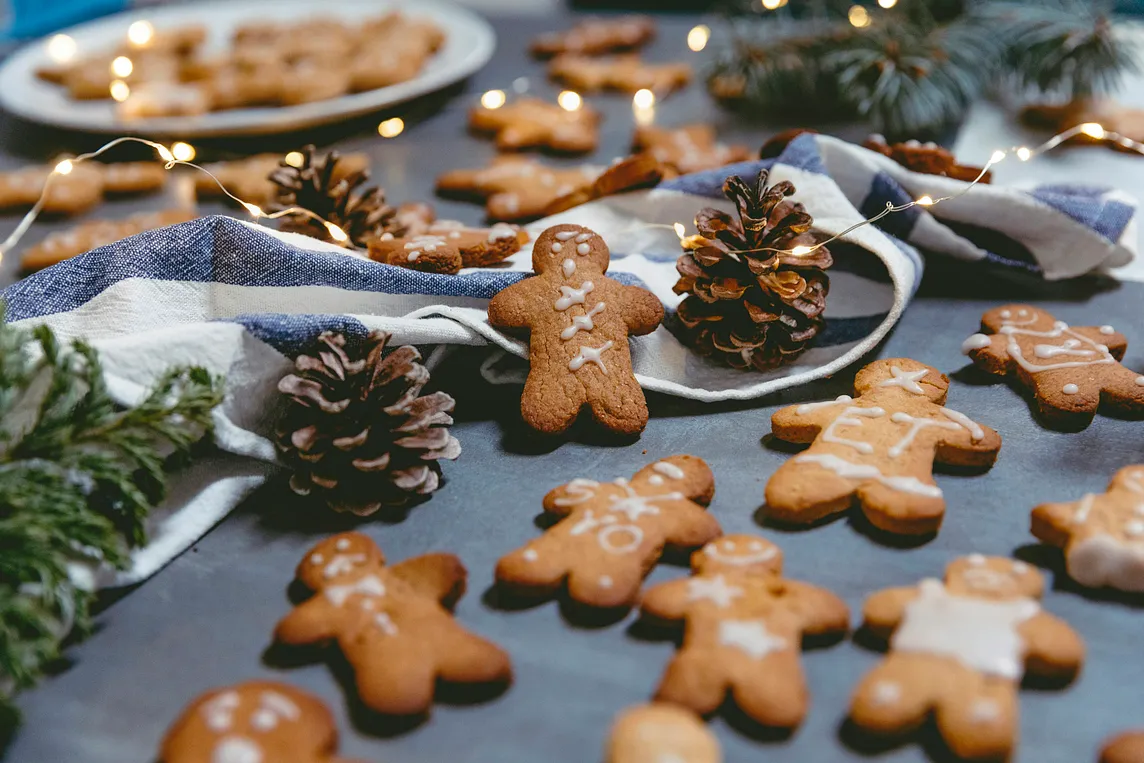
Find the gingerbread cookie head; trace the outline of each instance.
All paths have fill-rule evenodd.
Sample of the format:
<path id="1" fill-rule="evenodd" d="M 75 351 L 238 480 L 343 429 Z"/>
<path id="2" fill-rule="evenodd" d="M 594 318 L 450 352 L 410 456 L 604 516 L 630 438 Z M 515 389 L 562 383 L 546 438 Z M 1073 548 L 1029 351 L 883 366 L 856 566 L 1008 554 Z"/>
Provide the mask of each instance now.
<path id="1" fill-rule="evenodd" d="M 1008 333 L 1008 327 L 1018 327 L 1030 331 L 1052 331 L 1055 327 L 1057 322 L 1052 315 L 1029 305 L 1019 304 L 1009 304 L 992 309 L 983 314 L 981 323 L 983 327 L 993 333 Z"/>
<path id="2" fill-rule="evenodd" d="M 593 231 L 575 224 L 561 224 L 549 228 L 540 235 L 534 245 L 532 262 L 534 270 L 538 273 L 560 270 L 566 277 L 571 276 L 578 268 L 587 265 L 601 273 L 607 272 L 610 261 L 610 251 L 603 238 Z"/>
<path id="3" fill-rule="evenodd" d="M 346 532 L 328 538 L 313 546 L 296 568 L 296 578 L 311 590 L 318 591 L 330 585 L 344 585 L 354 582 L 368 574 L 375 574 L 385 563 L 384 556 L 376 544 L 365 534 L 354 532 Z"/>
<path id="4" fill-rule="evenodd" d="M 210 691 L 195 700 L 172 726 L 163 741 L 160 752 L 160 763 L 265 763 L 290 760 L 299 763 L 325 763 L 336 749 L 337 732 L 330 712 L 318 699 L 289 685 L 267 681 L 252 681 Z"/>
<path id="5" fill-rule="evenodd" d="M 1001 557 L 988 557 L 977 553 L 953 560 L 946 568 L 945 580 L 947 591 L 956 595 L 999 600 L 1018 598 L 1040 599 L 1043 593 L 1044 581 L 1041 573 L 1024 562 Z"/>
<path id="6" fill-rule="evenodd" d="M 691 556 L 691 567 L 696 574 L 725 574 L 780 575 L 782 570 L 783 556 L 781 549 L 771 541 L 752 535 L 737 534 L 725 536 L 710 542 Z"/>
<path id="7" fill-rule="evenodd" d="M 722 763 L 722 754 L 717 739 L 696 714 L 676 705 L 665 703 L 652 703 L 626 709 L 618 715 L 612 728 L 605 752 L 605 763 Z"/>
<path id="8" fill-rule="evenodd" d="M 897 389 L 909 397 L 924 396 L 933 403 L 941 404 L 946 398 L 949 386 L 949 379 L 937 370 L 921 362 L 906 358 L 895 358 L 876 361 L 864 367 L 857 375 L 855 381 L 855 389 L 858 395 Z"/>

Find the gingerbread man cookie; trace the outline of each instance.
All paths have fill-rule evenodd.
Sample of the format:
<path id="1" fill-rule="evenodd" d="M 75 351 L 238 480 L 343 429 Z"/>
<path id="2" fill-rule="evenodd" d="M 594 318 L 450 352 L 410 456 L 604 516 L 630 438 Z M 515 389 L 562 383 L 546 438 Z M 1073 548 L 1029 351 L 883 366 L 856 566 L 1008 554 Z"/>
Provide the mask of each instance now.
<path id="1" fill-rule="evenodd" d="M 871 524 L 885 531 L 909 535 L 933 533 L 940 527 L 945 507 L 942 491 L 933 483 L 933 461 L 959 466 L 986 467 L 993 465 L 1002 442 L 997 432 L 944 405 L 950 381 L 937 370 L 910 358 L 878 360 L 862 369 L 855 378 L 855 398 L 845 395 L 831 401 L 790 406 L 772 415 L 772 434 L 779 439 L 796 443 L 811 443 L 810 447 L 781 466 L 765 487 L 769 516 L 784 522 L 809 523 L 847 509 L 855 496 Z"/>
<path id="2" fill-rule="evenodd" d="M 641 89 L 647 89 L 658 95 L 662 96 L 687 86 L 691 80 L 692 70 L 690 65 L 682 62 L 659 64 L 645 63 L 635 54 L 602 58 L 595 58 L 578 55 L 560 55 L 549 64 L 548 73 L 550 78 L 582 92 L 594 92 L 606 90 L 633 93 Z"/>
<path id="3" fill-rule="evenodd" d="M 1086 427 L 1093 420 L 1098 408 L 1126 415 L 1144 414 L 1144 376 L 1120 365 L 1128 340 L 1111 326 L 1072 327 L 1042 309 L 1028 305 L 1014 304 L 991 309 L 982 316 L 982 333 L 971 335 L 962 345 L 963 352 L 979 367 L 991 374 L 1001 375 L 1012 374 L 1018 382 L 1032 391 L 1038 410 L 1047 425 L 1069 429 Z"/>
<path id="4" fill-rule="evenodd" d="M 802 723 L 809 705 L 808 692 L 799 659 L 803 636 L 843 635 L 849 628 L 849 611 L 845 603 L 827 590 L 781 577 L 782 554 L 771 542 L 749 535 L 730 535 L 711 542 L 692 556 L 693 577 L 657 585 L 644 593 L 641 603 L 642 615 L 658 621 L 687 623 L 682 646 L 665 673 L 655 699 L 683 705 L 701 714 L 713 713 L 730 693 L 742 711 L 756 722 L 773 727 L 792 728 Z"/>
<path id="5" fill-rule="evenodd" d="M 51 233 L 40 242 L 26 250 L 21 257 L 21 270 L 26 272 L 37 271 L 91 250 L 143 232 L 195 219 L 198 215 L 191 211 L 175 209 L 152 213 L 134 215 L 124 220 L 98 220 L 85 222 L 68 230 Z"/>
<path id="6" fill-rule="evenodd" d="M 1102 749 L 1100 754 L 1099 763 L 1141 763 L 1144 759 L 1144 731 L 1123 733 L 1109 740 Z"/>
<path id="7" fill-rule="evenodd" d="M 552 595 L 566 583 L 570 599 L 600 609 L 635 605 L 643 578 L 660 559 L 666 545 L 675 548 L 697 548 L 722 534 L 718 523 L 704 508 L 714 495 L 714 478 L 706 462 L 693 456 L 675 455 L 646 466 L 628 480 L 620 478 L 610 483 L 578 478 L 549 492 L 544 499 L 544 511 L 563 518 L 536 540 L 500 559 L 496 568 L 496 581 L 505 588 L 528 595 Z"/>
<path id="8" fill-rule="evenodd" d="M 567 31 L 544 34 L 536 38 L 531 45 L 531 53 L 538 58 L 548 58 L 561 54 L 597 55 L 636 49 L 643 46 L 655 37 L 656 27 L 654 20 L 648 16 L 626 16 L 606 19 L 587 19 Z"/>
<path id="9" fill-rule="evenodd" d="M 722 763 L 723 757 L 717 738 L 696 714 L 677 706 L 664 703 L 652 703 L 628 708 L 616 716 L 605 750 L 605 763 Z"/>
<path id="10" fill-rule="evenodd" d="M 459 250 L 463 267 L 487 267 L 498 263 L 519 251 L 529 239 L 529 235 L 518 226 L 501 223 L 497 223 L 487 228 L 473 228 L 453 220 L 440 220 L 429 225 L 428 234 L 442 237 Z"/>
<path id="11" fill-rule="evenodd" d="M 411 716 L 429 711 L 437 680 L 459 683 L 508 683 L 512 676 L 508 655 L 498 647 L 462 628 L 448 610 L 464 592 L 467 572 L 457 557 L 449 554 L 427 554 L 387 567 L 381 550 L 368 536 L 350 531 L 319 542 L 306 555 L 296 570 L 297 579 L 316 594 L 298 606 L 277 625 L 274 636 L 281 644 L 306 645 L 336 641 L 355 674 L 358 693 L 364 705 L 380 713 Z"/>
<path id="12" fill-rule="evenodd" d="M 637 127 L 633 137 L 632 151 L 647 151 L 676 174 L 683 175 L 722 167 L 732 163 L 753 160 L 752 152 L 744 146 L 718 143 L 713 127 L 703 124 L 692 124 L 675 128 L 665 128 L 652 125 Z"/>
<path id="13" fill-rule="evenodd" d="M 599 113 L 585 104 L 575 111 L 567 111 L 558 105 L 533 98 L 521 98 L 493 110 L 480 105 L 470 110 L 470 126 L 475 132 L 495 134 L 497 148 L 503 151 L 513 151 L 534 148 L 546 148 L 557 153 L 580 154 L 595 150 L 598 144 Z"/>
<path id="14" fill-rule="evenodd" d="M 407 238 L 395 238 L 391 235 L 369 242 L 369 256 L 376 261 L 420 271 L 443 274 L 457 274 L 462 266 L 462 257 L 455 243 L 449 241 L 443 236 L 429 233 Z"/>
<path id="15" fill-rule="evenodd" d="M 559 434 L 572 425 L 585 405 L 589 407 L 595 420 L 616 434 L 642 433 L 649 417 L 645 398 L 632 369 L 628 336 L 650 334 L 663 320 L 663 306 L 653 293 L 639 287 L 624 285 L 605 276 L 609 263 L 609 249 L 601 237 L 593 231 L 571 223 L 545 229 L 534 244 L 532 261 L 537 276 L 520 281 L 495 294 L 488 306 L 489 324 L 502 329 L 528 331 L 530 338 L 530 369 L 522 397 L 522 417 L 529 426 L 545 434 Z"/>
<path id="16" fill-rule="evenodd" d="M 1105 586 L 1136 593 L 1144 592 L 1144 464 L 1123 467 L 1114 476 L 1105 493 L 1086 495 L 1077 502 L 1042 504 L 1033 510 L 1031 527 L 1033 535 L 1045 542 L 1063 549 L 1068 573 L 1077 582 L 1087 587 L 1097 588 Z"/>
<path id="17" fill-rule="evenodd" d="M 337 756 L 338 735 L 332 714 L 318 698 L 287 684 L 269 681 L 249 681 L 228 687 L 211 690 L 196 698 L 170 728 L 161 744 L 158 763 L 273 763 L 278 760 L 295 763 L 352 763 Z"/>
<path id="18" fill-rule="evenodd" d="M 27 208 L 35 205 L 43 193 L 44 203 L 42 208 L 45 213 L 70 216 L 90 210 L 99 204 L 103 197 L 103 176 L 96 166 L 87 163 L 74 166 L 68 174 L 52 174 L 52 168 L 44 166 L 30 167 L 14 171 L 0 173 L 0 209 L 6 210 Z"/>
<path id="19" fill-rule="evenodd" d="M 577 168 L 559 168 L 545 166 L 532 157 L 510 156 L 497 156 L 486 168 L 471 170 L 453 170 L 437 178 L 436 189 L 438 193 L 445 196 L 485 201 L 488 218 L 493 221 L 524 222 L 546 215 L 551 204 L 581 189 L 589 188 L 605 169 L 601 167 L 587 165 Z"/>
<path id="20" fill-rule="evenodd" d="M 954 754 L 967 759 L 1003 759 L 1012 751 L 1017 735 L 1017 689 L 1026 671 L 1046 678 L 1071 679 L 1078 672 L 1084 656 L 1084 643 L 1068 624 L 1041 609 L 1039 602 L 1044 584 L 1040 573 L 1023 562 L 974 554 L 949 563 L 944 582 L 928 578 L 917 586 L 884 590 L 869 597 L 864 608 L 864 625 L 873 635 L 889 639 L 890 655 L 861 681 L 851 702 L 850 718 L 860 728 L 878 734 L 895 734 L 913 730 L 932 715 L 941 736 Z"/>
<path id="21" fill-rule="evenodd" d="M 885 156 L 912 172 L 946 177 L 970 183 L 980 177 L 979 183 L 991 183 L 992 176 L 991 172 L 982 173 L 983 168 L 959 164 L 952 152 L 932 142 L 922 143 L 914 139 L 903 143 L 889 144 L 881 134 L 871 134 L 861 146 Z"/>

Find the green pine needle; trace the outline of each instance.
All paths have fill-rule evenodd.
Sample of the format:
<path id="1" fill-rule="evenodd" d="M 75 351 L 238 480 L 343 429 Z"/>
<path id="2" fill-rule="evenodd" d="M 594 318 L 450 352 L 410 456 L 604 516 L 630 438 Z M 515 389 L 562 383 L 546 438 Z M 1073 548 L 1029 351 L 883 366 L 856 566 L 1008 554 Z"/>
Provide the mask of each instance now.
<path id="1" fill-rule="evenodd" d="M 96 352 L 81 341 L 62 347 L 47 326 L 27 331 L 0 322 L 0 740 L 11 733 L 19 719 L 10 697 L 35 683 L 47 665 L 59 658 L 63 639 L 88 632 L 93 593 L 75 584 L 74 568 L 126 567 L 129 548 L 145 542 L 144 522 L 149 510 L 165 495 L 167 467 L 190 454 L 191 447 L 212 430 L 211 412 L 222 401 L 221 382 L 200 367 L 170 370 L 139 405 L 123 410 L 109 396 Z"/>

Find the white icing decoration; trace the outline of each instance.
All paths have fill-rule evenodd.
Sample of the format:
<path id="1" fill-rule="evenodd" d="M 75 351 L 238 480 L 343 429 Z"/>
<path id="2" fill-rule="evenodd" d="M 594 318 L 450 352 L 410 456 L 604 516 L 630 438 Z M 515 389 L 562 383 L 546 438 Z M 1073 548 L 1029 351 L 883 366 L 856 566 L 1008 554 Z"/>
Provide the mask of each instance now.
<path id="1" fill-rule="evenodd" d="M 814 463 L 837 474 L 843 478 L 859 480 L 874 480 L 894 490 L 929 498 L 942 498 L 942 492 L 937 486 L 925 483 L 912 476 L 886 476 L 874 465 L 855 464 L 832 454 L 819 454 L 807 453 L 794 458 L 797 463 Z"/>
<path id="2" fill-rule="evenodd" d="M 585 243 L 579 243 L 576 250 L 578 255 L 586 255 L 590 253 L 591 249 L 589 245 Z"/>
<path id="3" fill-rule="evenodd" d="M 900 687 L 897 683 L 889 681 L 879 681 L 872 686 L 871 699 L 874 704 L 882 706 L 896 704 L 901 698 L 902 693 Z"/>
<path id="4" fill-rule="evenodd" d="M 300 710 L 295 703 L 285 696 L 280 693 L 272 691 L 263 691 L 260 697 L 260 703 L 262 707 L 272 712 L 278 716 L 292 721 L 297 720 L 300 716 Z"/>
<path id="5" fill-rule="evenodd" d="M 914 440 L 918 432 L 928 427 L 936 427 L 956 431 L 961 430 L 959 424 L 915 417 L 903 412 L 896 412 L 891 415 L 891 420 L 896 423 L 908 423 L 910 427 L 906 434 L 896 443 L 888 449 L 888 454 L 891 458 L 895 458 L 902 454 Z"/>
<path id="6" fill-rule="evenodd" d="M 240 704 L 241 700 L 234 690 L 224 692 L 212 698 L 202 706 L 201 711 L 205 722 L 209 729 L 216 732 L 222 732 L 231 728 L 233 721 L 233 714 Z"/>
<path id="7" fill-rule="evenodd" d="M 610 495 L 608 510 L 598 517 L 593 509 L 588 509 L 571 528 L 569 534 L 573 536 L 594 532 L 602 549 L 611 553 L 621 554 L 637 550 L 644 540 L 644 533 L 637 523 L 642 515 L 660 515 L 660 508 L 652 504 L 658 501 L 669 501 L 684 500 L 684 496 L 676 491 L 649 496 L 638 494 L 625 479 L 616 479 L 613 484 L 624 490 L 624 495 Z M 595 495 L 594 488 L 586 497 L 573 502 L 578 503 Z M 615 537 L 624 535 L 631 536 L 625 539 Z M 569 505 L 560 503 L 561 499 L 557 499 L 557 505 Z M 598 487 L 598 482 L 590 485 Z M 572 487 L 570 482 L 569 493 Z"/>
<path id="8" fill-rule="evenodd" d="M 1008 575 L 986 567 L 977 567 L 963 571 L 962 578 L 971 589 L 982 591 L 997 591 L 1005 588 L 1011 579 Z"/>
<path id="9" fill-rule="evenodd" d="M 567 341 L 571 339 L 580 331 L 591 332 L 595 327 L 592 317 L 602 312 L 605 308 L 605 303 L 601 302 L 594 305 L 586 314 L 572 317 L 572 324 L 560 333 L 562 340 Z"/>
<path id="10" fill-rule="evenodd" d="M 407 259 L 412 262 L 417 260 L 422 253 L 432 253 L 436 251 L 439 246 L 443 246 L 447 243 L 445 239 L 439 236 L 426 235 L 416 237 L 404 244 L 404 250 L 409 252 Z"/>
<path id="11" fill-rule="evenodd" d="M 587 232 L 583 232 L 576 236 L 576 242 L 581 243 L 587 242 L 592 238 L 594 234 Z"/>
<path id="12" fill-rule="evenodd" d="M 251 726 L 256 730 L 266 732 L 274 729 L 277 725 L 278 717 L 272 712 L 265 709 L 260 709 L 252 713 L 250 719 Z"/>
<path id="13" fill-rule="evenodd" d="M 1144 376 L 1138 376 L 1135 380 L 1135 384 L 1138 386 L 1144 386 Z"/>
<path id="14" fill-rule="evenodd" d="M 1082 524 L 1086 522 L 1092 509 L 1095 498 L 1095 494 L 1087 494 L 1081 499 L 1080 503 L 1074 513 L 1072 520 L 1073 524 Z"/>
<path id="15" fill-rule="evenodd" d="M 562 269 L 565 277 L 569 277 L 576 272 L 576 264 L 574 260 L 570 259 L 565 259 L 562 264 Z"/>
<path id="16" fill-rule="evenodd" d="M 609 553 L 620 554 L 632 552 L 639 548 L 644 538 L 643 530 L 635 525 L 610 525 L 600 530 L 597 536 L 600 546 Z M 631 537 L 626 542 L 618 542 L 611 537 L 617 534 L 626 534 Z"/>
<path id="17" fill-rule="evenodd" d="M 554 236 L 557 240 L 562 241 L 567 241 L 577 236 L 579 232 L 575 231 L 560 231 L 554 234 Z"/>
<path id="18" fill-rule="evenodd" d="M 1064 385 L 1062 389 L 1062 393 L 1069 395 L 1077 394 L 1079 391 L 1079 387 L 1075 384 L 1070 383 Z"/>
<path id="19" fill-rule="evenodd" d="M 487 241 L 490 244 L 494 244 L 497 240 L 517 237 L 517 230 L 510 226 L 504 223 L 496 223 L 488 230 Z"/>
<path id="20" fill-rule="evenodd" d="M 563 247 L 561 243 L 557 242 L 553 242 L 550 248 L 552 253 L 557 253 L 561 252 Z"/>
<path id="21" fill-rule="evenodd" d="M 1019 561 L 1014 561 L 1011 566 L 1013 572 L 1018 575 L 1022 575 L 1026 574 L 1029 570 L 1029 565 L 1023 562 Z"/>
<path id="22" fill-rule="evenodd" d="M 1007 310 L 1003 310 L 1000 312 L 1000 316 L 1004 319 L 1008 319 L 1012 316 L 1011 311 Z"/>
<path id="23" fill-rule="evenodd" d="M 324 569 L 323 576 L 327 579 L 331 579 L 339 575 L 352 572 L 355 566 L 366 562 L 366 555 L 363 553 L 355 553 L 353 554 L 335 554 L 331 559 Z M 337 546 L 339 550 L 350 547 L 348 541 L 342 539 Z M 346 545 L 342 546 L 342 541 L 345 541 Z"/>
<path id="24" fill-rule="evenodd" d="M 657 486 L 664 484 L 664 478 L 659 475 L 651 475 L 647 480 L 649 484 Z"/>
<path id="25" fill-rule="evenodd" d="M 601 576 L 598 582 L 599 586 L 603 588 L 611 588 L 614 584 L 614 580 L 609 576 L 605 575 Z"/>
<path id="26" fill-rule="evenodd" d="M 904 371 L 897 366 L 891 366 L 890 370 L 893 377 L 880 382 L 878 387 L 899 387 L 913 394 L 920 395 L 925 395 L 924 389 L 917 382 L 928 374 L 929 370 L 924 368 L 916 371 L 908 372 Z"/>
<path id="27" fill-rule="evenodd" d="M 341 607 L 350 596 L 357 594 L 369 596 L 384 596 L 386 591 L 384 584 L 376 575 L 366 575 L 353 583 L 344 585 L 325 586 L 323 593 L 334 606 Z"/>
<path id="28" fill-rule="evenodd" d="M 397 635 L 398 629 L 388 614 L 384 612 L 380 612 L 374 616 L 374 623 L 385 635 L 392 636 Z"/>
<path id="29" fill-rule="evenodd" d="M 1137 541 L 1123 541 L 1103 533 L 1098 533 L 1069 544 L 1066 554 L 1067 569 L 1071 577 L 1082 585 L 1094 588 L 1108 586 L 1127 592 L 1144 592 L 1144 543 Z"/>
<path id="30" fill-rule="evenodd" d="M 607 374 L 607 369 L 601 358 L 602 353 L 613 346 L 613 342 L 609 340 L 596 349 L 588 346 L 580 346 L 578 354 L 569 362 L 568 369 L 575 372 L 588 363 L 593 363 L 600 367 L 602 373 Z"/>
<path id="31" fill-rule="evenodd" d="M 577 304 L 586 304 L 586 297 L 594 288 L 594 284 L 590 281 L 585 281 L 578 289 L 563 284 L 559 288 L 562 296 L 557 299 L 554 306 L 557 311 L 563 311 Z"/>
<path id="32" fill-rule="evenodd" d="M 974 553 L 967 557 L 967 563 L 973 566 L 981 566 L 985 564 L 986 560 L 983 555 L 978 553 Z"/>
<path id="33" fill-rule="evenodd" d="M 1117 362 L 1106 349 L 1102 351 L 1099 344 L 1070 329 L 1066 323 L 1057 321 L 1051 331 L 1046 332 L 1023 329 L 1016 327 L 1025 324 L 1007 323 L 1001 327 L 1000 332 L 1008 336 L 1007 350 L 1011 358 L 1026 371 L 1031 374 L 1049 370 L 1113 363 Z M 1090 357 L 1096 355 L 1101 356 L 1093 360 L 1083 360 L 1065 361 L 1041 365 L 1033 363 L 1024 357 L 1016 336 L 1024 336 L 1054 339 L 1069 335 L 1062 345 L 1037 344 L 1034 348 L 1036 357 L 1045 358 L 1062 355 Z M 1083 345 L 1090 346 L 1093 350 L 1076 350 Z"/>
<path id="34" fill-rule="evenodd" d="M 980 333 L 971 334 L 962 344 L 961 349 L 962 354 L 968 355 L 971 351 L 985 348 L 990 346 L 991 342 L 990 336 Z"/>
<path id="35" fill-rule="evenodd" d="M 310 560 L 313 565 L 320 565 L 324 560 L 323 555 L 319 553 L 315 553 L 311 555 Z"/>
<path id="36" fill-rule="evenodd" d="M 723 575 L 716 575 L 710 578 L 700 577 L 688 578 L 687 601 L 708 600 L 720 608 L 725 608 L 731 605 L 734 599 L 743 596 L 743 589 L 728 585 Z"/>
<path id="37" fill-rule="evenodd" d="M 706 555 L 722 563 L 734 566 L 746 566 L 765 562 L 775 557 L 777 549 L 773 547 L 766 548 L 760 543 L 756 541 L 750 545 L 750 550 L 755 553 L 739 555 L 732 553 L 726 554 L 719 548 L 720 542 L 716 541 L 706 545 L 703 550 Z M 729 552 L 734 552 L 735 546 L 732 541 L 722 541 L 723 548 Z"/>
<path id="38" fill-rule="evenodd" d="M 1115 334 L 1115 329 L 1110 325 L 1104 325 L 1099 328 L 1100 333 L 1104 335 L 1111 335 Z"/>
<path id="39" fill-rule="evenodd" d="M 520 208 L 520 200 L 518 194 L 514 193 L 506 193 L 499 196 L 506 212 L 510 214 L 514 214 L 518 212 Z"/>
<path id="40" fill-rule="evenodd" d="M 971 440 L 975 442 L 985 438 L 985 433 L 981 426 L 976 423 L 963 414 L 955 410 L 944 407 L 940 409 L 943 414 L 969 431 Z"/>
<path id="41" fill-rule="evenodd" d="M 264 758 L 261 748 L 255 741 L 245 737 L 230 736 L 222 738 L 213 749 L 210 763 L 264 763 Z"/>
<path id="42" fill-rule="evenodd" d="M 643 514 L 655 515 L 659 513 L 659 509 L 651 504 L 655 501 L 662 500 L 683 500 L 684 496 L 676 491 L 652 496 L 643 496 L 636 493 L 626 481 L 616 480 L 616 484 L 625 490 L 625 496 L 609 496 L 610 502 L 609 511 L 625 514 L 629 520 L 635 521 Z"/>
<path id="43" fill-rule="evenodd" d="M 337 550 L 342 551 L 348 550 L 350 547 L 350 541 L 346 538 L 341 538 L 336 542 L 335 547 Z"/>
<path id="44" fill-rule="evenodd" d="M 848 395 L 842 395 L 832 401 L 827 401 L 804 404 L 797 406 L 796 411 L 796 415 L 805 415 L 815 410 L 840 404 L 853 402 L 853 398 Z"/>
<path id="45" fill-rule="evenodd" d="M 1136 520 L 1131 520 L 1124 525 L 1124 530 L 1125 534 L 1134 537 L 1144 535 L 1144 521 Z"/>
<path id="46" fill-rule="evenodd" d="M 772 652 L 783 650 L 788 646 L 786 640 L 769 633 L 763 620 L 724 620 L 719 623 L 719 643 L 724 646 L 736 648 L 757 660 L 762 659 Z"/>
<path id="47" fill-rule="evenodd" d="M 822 441 L 838 444 L 850 447 L 862 454 L 873 454 L 874 448 L 869 443 L 841 438 L 835 434 L 836 427 L 842 425 L 862 427 L 862 418 L 877 418 L 885 415 L 885 410 L 879 407 L 865 408 L 851 406 L 846 408 L 839 416 L 834 419 L 821 435 Z"/>
<path id="48" fill-rule="evenodd" d="M 653 465 L 652 469 L 661 474 L 672 479 L 683 479 L 686 473 L 678 466 L 670 462 L 660 461 Z"/>
<path id="49" fill-rule="evenodd" d="M 986 723 L 994 721 L 998 719 L 1000 715 L 1000 709 L 996 702 L 990 699 L 983 698 L 975 700 L 970 709 L 970 719 L 975 722 L 980 723 Z"/>
<path id="50" fill-rule="evenodd" d="M 580 478 L 575 478 L 565 486 L 566 496 L 554 500 L 555 505 L 561 507 L 572 506 L 583 502 L 595 496 L 595 490 L 599 487 L 599 483 L 592 480 Z"/>
<path id="51" fill-rule="evenodd" d="M 538 553 L 533 549 L 526 549 L 522 554 L 522 558 L 529 562 L 538 560 Z"/>
<path id="52" fill-rule="evenodd" d="M 1036 615 L 1040 610 L 1038 603 L 1031 598 L 1023 597 L 1005 600 L 991 600 L 951 595 L 940 581 L 928 578 L 920 583 L 918 596 L 905 607 L 902 621 L 891 640 L 891 649 L 953 658 L 972 670 L 1017 681 L 1024 673 L 1025 644 L 1017 630 L 1021 623 Z"/>

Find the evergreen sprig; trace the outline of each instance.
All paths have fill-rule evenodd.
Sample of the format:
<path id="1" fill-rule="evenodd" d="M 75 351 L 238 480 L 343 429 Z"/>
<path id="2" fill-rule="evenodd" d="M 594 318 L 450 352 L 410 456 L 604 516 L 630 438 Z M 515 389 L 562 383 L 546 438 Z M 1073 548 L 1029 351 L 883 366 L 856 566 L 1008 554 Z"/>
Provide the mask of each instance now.
<path id="1" fill-rule="evenodd" d="M 83 635 L 90 627 L 89 610 L 93 597 L 92 575 L 100 567 L 124 568 L 129 548 L 144 542 L 146 513 L 165 495 L 167 469 L 174 461 L 189 456 L 191 447 L 211 431 L 211 413 L 221 400 L 221 383 L 202 368 L 176 368 L 164 375 L 140 404 L 124 409 L 114 403 L 107 390 L 97 352 L 81 341 L 63 347 L 46 326 L 27 331 L 0 322 L 0 740 L 9 734 L 19 719 L 10 699 L 15 692 L 34 684 L 47 665 L 60 657 L 62 641 L 70 635 Z"/>
<path id="2" fill-rule="evenodd" d="M 854 3 L 828 0 L 793 2 L 779 11 L 761 12 L 759 3 L 744 4 L 735 0 L 728 9 L 732 41 L 708 73 L 711 92 L 726 102 L 772 112 L 784 110 L 800 116 L 862 117 L 878 130 L 903 138 L 932 133 L 960 117 L 969 103 L 998 82 L 1009 83 L 1024 92 L 1071 98 L 1112 90 L 1124 74 L 1139 68 L 1133 48 L 1114 34 L 1108 16 L 1089 0 L 904 0 L 888 10 L 866 2 L 868 27 L 854 27 L 848 17 Z"/>

